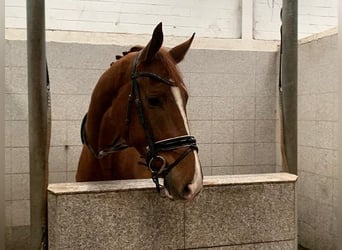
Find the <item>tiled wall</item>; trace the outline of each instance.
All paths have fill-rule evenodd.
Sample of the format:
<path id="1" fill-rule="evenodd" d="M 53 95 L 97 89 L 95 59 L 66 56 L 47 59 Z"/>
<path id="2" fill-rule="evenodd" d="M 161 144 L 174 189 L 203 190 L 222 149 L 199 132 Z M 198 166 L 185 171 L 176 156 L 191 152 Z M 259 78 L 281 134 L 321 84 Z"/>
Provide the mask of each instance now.
<path id="1" fill-rule="evenodd" d="M 338 112 L 337 107 L 338 76 L 337 69 L 337 34 L 329 36 L 299 45 L 299 74 L 298 97 L 298 115 L 299 119 L 298 124 L 298 171 L 299 169 L 298 189 L 299 243 L 310 250 L 319 250 L 338 249 L 334 242 L 337 235 L 336 215 L 337 201 L 337 168 L 338 164 L 337 153 L 337 116 Z"/>
<path id="2" fill-rule="evenodd" d="M 280 39 L 279 33 L 280 21 L 280 11 L 282 4 L 282 0 L 232 0 L 228 1 L 222 0 L 216 0 L 214 5 L 210 0 L 199 1 L 195 0 L 181 1 L 183 0 L 166 1 L 150 0 L 146 1 L 136 0 L 125 1 L 111 0 L 88 1 L 78 0 L 71 0 L 65 1 L 51 0 L 46 2 L 46 28 L 52 30 L 71 30 L 99 32 L 142 34 L 149 34 L 156 24 L 162 21 L 168 34 L 176 36 L 186 36 L 195 31 L 198 37 L 241 38 L 241 27 L 245 21 L 241 19 L 244 5 L 251 5 L 250 16 L 253 16 L 253 26 L 251 31 L 254 39 L 269 40 Z M 323 31 L 336 26 L 338 18 L 338 0 L 321 0 L 307 1 L 298 1 L 298 29 L 300 38 Z M 26 28 L 26 0 L 5 0 L 5 22 L 7 28 Z"/>
<path id="3" fill-rule="evenodd" d="M 185 60 L 179 65 L 189 89 L 190 95 L 188 114 L 192 132 L 198 139 L 202 164 L 206 175 L 274 172 L 276 161 L 275 127 L 276 119 L 275 109 L 276 105 L 277 59 L 277 52 L 197 50 L 190 51 Z M 70 44 L 50 42 L 47 45 L 47 56 L 50 74 L 52 101 L 52 136 L 50 154 L 50 182 L 73 182 L 81 147 L 79 133 L 81 119 L 87 110 L 91 92 L 100 75 L 114 59 L 116 55 L 127 49 L 125 47 L 102 45 Z M 26 59 L 26 46 L 24 41 L 6 41 L 6 177 L 6 226 L 29 225 L 29 188 L 27 100 Z"/>

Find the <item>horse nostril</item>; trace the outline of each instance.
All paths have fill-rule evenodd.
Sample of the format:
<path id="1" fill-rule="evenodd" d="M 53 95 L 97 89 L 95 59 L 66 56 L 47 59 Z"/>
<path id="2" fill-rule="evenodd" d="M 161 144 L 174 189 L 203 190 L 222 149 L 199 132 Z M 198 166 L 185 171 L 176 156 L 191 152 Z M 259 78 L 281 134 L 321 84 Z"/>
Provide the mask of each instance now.
<path id="1" fill-rule="evenodd" d="M 183 193 L 183 197 L 187 199 L 189 197 L 191 197 L 192 193 L 192 188 L 191 190 L 190 184 L 188 184 L 184 186 Z"/>

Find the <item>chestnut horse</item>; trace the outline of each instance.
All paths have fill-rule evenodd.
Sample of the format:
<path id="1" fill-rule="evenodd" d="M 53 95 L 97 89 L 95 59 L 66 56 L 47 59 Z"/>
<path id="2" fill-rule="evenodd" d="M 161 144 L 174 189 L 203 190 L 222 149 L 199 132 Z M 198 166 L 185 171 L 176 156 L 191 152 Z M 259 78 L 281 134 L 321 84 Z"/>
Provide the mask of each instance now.
<path id="1" fill-rule="evenodd" d="M 145 178 L 152 178 L 158 191 L 161 186 L 158 178 L 164 178 L 164 189 L 166 196 L 172 199 L 192 200 L 202 189 L 203 175 L 197 151 L 196 139 L 190 135 L 185 106 L 188 98 L 188 93 L 176 65 L 184 58 L 192 42 L 194 34 L 190 39 L 168 51 L 161 47 L 163 40 L 162 24 L 160 23 L 154 30 L 151 40 L 146 47 L 134 47 L 112 64 L 110 68 L 103 73 L 93 91 L 88 111 L 82 123 L 81 133 L 83 145 L 76 176 L 76 181 L 92 181 Z"/>

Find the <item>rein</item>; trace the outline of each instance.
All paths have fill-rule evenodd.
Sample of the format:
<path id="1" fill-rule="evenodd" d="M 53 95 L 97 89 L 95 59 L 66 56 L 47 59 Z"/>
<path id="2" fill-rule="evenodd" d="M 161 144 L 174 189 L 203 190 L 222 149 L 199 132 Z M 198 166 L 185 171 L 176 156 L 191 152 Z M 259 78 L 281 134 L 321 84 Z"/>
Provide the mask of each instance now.
<path id="1" fill-rule="evenodd" d="M 145 77 L 151 78 L 169 86 L 174 87 L 176 86 L 174 82 L 154 73 L 148 72 L 137 72 L 137 66 L 140 54 L 138 53 L 133 62 L 133 69 L 131 75 L 131 91 L 128 98 L 128 103 L 126 121 L 127 133 L 126 138 L 129 138 L 129 128 L 131 120 L 131 113 L 133 102 L 134 101 L 138 114 L 140 123 L 142 125 L 147 143 L 146 152 L 146 160 L 147 166 L 152 175 L 152 179 L 156 186 L 157 191 L 160 192 L 162 186 L 159 182 L 159 177 L 164 177 L 180 162 L 190 153 L 194 150 L 198 151 L 195 136 L 186 135 L 165 139 L 166 140 L 155 141 L 152 131 L 146 120 L 140 94 L 138 78 Z M 101 150 L 97 153 L 90 145 L 87 140 L 85 129 L 87 114 L 86 114 L 82 121 L 81 134 L 82 143 L 87 146 L 96 159 L 100 159 L 112 153 L 120 151 L 130 147 L 128 144 L 120 142 L 118 138 L 114 139 L 110 146 Z M 160 152 L 165 152 L 174 150 L 181 148 L 186 148 L 183 152 L 173 163 L 169 164 L 167 162 L 163 156 L 159 155 Z M 153 167 L 154 163 L 158 161 L 162 163 L 160 168 L 156 169 Z"/>

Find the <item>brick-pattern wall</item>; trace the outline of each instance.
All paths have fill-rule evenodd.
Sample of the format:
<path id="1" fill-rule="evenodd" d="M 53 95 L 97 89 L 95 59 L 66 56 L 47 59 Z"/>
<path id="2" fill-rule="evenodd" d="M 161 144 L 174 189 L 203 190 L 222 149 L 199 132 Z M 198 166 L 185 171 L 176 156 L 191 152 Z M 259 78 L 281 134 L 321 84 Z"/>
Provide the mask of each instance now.
<path id="1" fill-rule="evenodd" d="M 299 45 L 299 74 L 298 97 L 298 172 L 299 176 L 298 183 L 298 208 L 299 230 L 299 243 L 310 250 L 314 250 L 337 249 L 336 243 L 337 233 L 337 221 L 336 217 L 337 201 L 338 166 L 337 150 L 338 126 L 338 81 L 337 34 L 329 36 Z"/>
<path id="2" fill-rule="evenodd" d="M 185 60 L 179 65 L 190 93 L 188 112 L 191 130 L 198 140 L 200 151 L 200 158 L 206 175 L 275 172 L 275 141 L 276 105 L 275 95 L 277 80 L 277 52 L 213 50 L 194 49 L 189 51 Z M 81 145 L 79 133 L 81 120 L 88 108 L 91 92 L 101 74 L 114 59 L 116 55 L 128 48 L 120 46 L 58 43 L 50 41 L 47 45 L 47 56 L 50 74 L 52 103 L 52 133 L 50 155 L 50 183 L 74 181 Z M 6 175 L 6 226 L 29 225 L 29 186 L 27 100 L 26 59 L 26 48 L 25 41 L 6 41 L 6 122 Z"/>
<path id="3" fill-rule="evenodd" d="M 97 1 L 67 0 L 62 1 L 54 0 L 46 1 L 46 29 L 106 32 L 142 34 L 149 34 L 155 25 L 162 21 L 164 24 L 164 29 L 168 34 L 176 36 L 187 36 L 195 31 L 199 37 L 241 38 L 241 11 L 240 0 L 230 0 L 229 3 L 224 0 L 216 0 L 214 5 L 210 0 L 199 1 L 195 0 L 181 1 L 136 0 L 122 1 L 113 0 L 108 2 L 103 0 Z M 25 0 L 8 0 L 6 3 L 6 26 L 9 27 L 21 28 L 25 27 Z"/>
<path id="4" fill-rule="evenodd" d="M 126 1 L 108 0 L 93 1 L 69 0 L 60 1 L 56 0 L 48 0 L 46 4 L 46 29 L 125 33 L 142 34 L 149 34 L 156 24 L 163 20 L 167 34 L 178 36 L 187 36 L 195 31 L 198 37 L 233 38 L 241 38 L 241 25 L 242 0 L 215 0 L 215 5 L 209 0 L 198 1 L 194 0 L 183 1 L 133 0 Z M 338 0 L 318 0 L 314 1 L 302 0 L 299 4 L 299 38 L 303 37 L 329 29 L 337 26 L 337 6 Z M 270 40 L 279 39 L 280 11 L 282 0 L 248 0 L 253 2 L 253 31 L 255 39 Z M 6 28 L 26 28 L 26 0 L 5 0 Z"/>
<path id="5" fill-rule="evenodd" d="M 317 0 L 313 1 L 307 0 L 298 1 L 298 37 L 303 38 L 313 34 L 322 32 L 329 29 L 336 27 L 338 22 L 338 0 L 331 0 L 327 1 L 323 0 Z M 271 40 L 280 39 L 280 35 L 279 31 L 281 23 L 280 16 L 280 10 L 282 6 L 282 0 L 254 0 L 254 38 L 256 39 Z"/>

